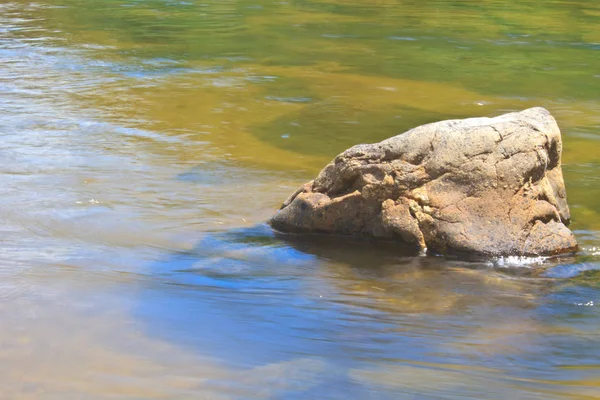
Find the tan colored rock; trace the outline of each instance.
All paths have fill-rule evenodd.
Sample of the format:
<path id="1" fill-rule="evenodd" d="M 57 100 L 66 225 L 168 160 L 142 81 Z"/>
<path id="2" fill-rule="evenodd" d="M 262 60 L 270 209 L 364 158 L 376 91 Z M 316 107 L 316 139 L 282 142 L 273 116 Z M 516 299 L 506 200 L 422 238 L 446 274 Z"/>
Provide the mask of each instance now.
<path id="1" fill-rule="evenodd" d="M 577 243 L 568 226 L 570 218 L 561 168 L 562 136 L 554 118 L 544 108 L 532 108 L 521 112 L 511 113 L 492 118 L 477 118 L 445 121 L 424 125 L 378 143 L 357 145 L 340 154 L 319 173 L 315 180 L 304 185 L 286 201 L 270 222 L 277 231 L 296 233 L 322 233 L 365 236 L 397 240 L 439 253 L 465 252 L 492 255 L 548 255 L 576 251 Z"/>

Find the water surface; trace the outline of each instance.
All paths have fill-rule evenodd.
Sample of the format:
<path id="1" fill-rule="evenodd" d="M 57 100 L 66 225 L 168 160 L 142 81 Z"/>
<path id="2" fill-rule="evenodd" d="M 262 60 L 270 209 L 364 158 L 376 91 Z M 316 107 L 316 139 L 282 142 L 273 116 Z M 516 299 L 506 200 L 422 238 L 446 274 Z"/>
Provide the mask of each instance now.
<path id="1" fill-rule="evenodd" d="M 0 399 L 240 399 L 245 398 L 394 399 L 600 399 L 600 41 L 600 5 L 582 1 L 353 1 L 40 0 L 6 0 L 0 4 L 0 231 Z M 506 259 L 477 262 L 418 256 L 386 244 L 318 237 L 283 240 L 262 224 L 294 189 L 314 176 L 335 154 L 356 143 L 378 141 L 424 123 L 443 119 L 498 114 L 536 105 L 547 107 L 560 122 L 564 142 L 563 162 L 574 231 L 582 247 L 576 256 L 551 261 Z"/>

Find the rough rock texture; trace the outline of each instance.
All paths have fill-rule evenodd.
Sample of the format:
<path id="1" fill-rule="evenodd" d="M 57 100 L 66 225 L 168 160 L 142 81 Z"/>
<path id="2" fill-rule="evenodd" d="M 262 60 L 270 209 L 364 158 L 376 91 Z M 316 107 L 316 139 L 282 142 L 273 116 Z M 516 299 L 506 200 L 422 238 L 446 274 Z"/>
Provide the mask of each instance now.
<path id="1" fill-rule="evenodd" d="M 567 227 L 570 218 L 561 168 L 562 136 L 554 118 L 544 108 L 533 108 L 520 112 L 507 114 L 493 118 L 477 118 L 445 121 L 424 125 L 378 143 L 357 145 L 340 154 L 319 173 L 315 180 L 307 183 L 285 201 L 281 209 L 270 221 L 273 228 L 282 232 L 343 234 L 395 239 L 440 253 L 464 252 L 493 255 L 548 255 L 574 251 L 577 247 L 574 236 Z"/>

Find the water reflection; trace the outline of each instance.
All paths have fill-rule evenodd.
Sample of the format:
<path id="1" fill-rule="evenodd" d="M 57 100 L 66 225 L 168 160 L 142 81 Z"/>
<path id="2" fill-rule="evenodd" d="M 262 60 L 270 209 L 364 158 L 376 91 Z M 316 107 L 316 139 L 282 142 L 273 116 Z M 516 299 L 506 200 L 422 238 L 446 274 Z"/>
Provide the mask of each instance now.
<path id="1" fill-rule="evenodd" d="M 507 395 L 523 379 L 540 379 L 539 368 L 557 378 L 565 378 L 563 371 L 548 369 L 546 353 L 573 354 L 589 359 L 599 356 L 587 343 L 586 334 L 572 324 L 566 325 L 546 314 L 559 306 L 553 302 L 559 297 L 576 298 L 571 285 L 560 281 L 502 273 L 491 268 L 489 263 L 441 262 L 434 257 L 417 257 L 379 243 L 356 243 L 320 237 L 281 240 L 265 226 L 253 229 L 209 234 L 191 251 L 176 255 L 156 265 L 150 292 L 141 295 L 151 298 L 142 302 L 142 314 L 163 320 L 162 326 L 169 327 L 162 334 L 217 358 L 248 366 L 285 362 L 299 355 L 313 359 L 336 360 L 329 368 L 345 372 L 328 384 L 328 388 L 353 382 L 366 392 L 382 385 L 394 395 L 412 393 L 475 398 L 475 390 L 469 381 L 487 387 L 489 397 Z M 429 375 L 439 374 L 445 383 L 423 389 Z M 598 325 L 596 312 L 587 315 L 585 325 Z M 364 360 L 379 360 L 381 367 L 364 367 Z M 558 303 L 566 309 L 578 309 L 579 305 Z M 150 334 L 161 336 L 161 330 L 152 325 Z M 555 399 L 568 395 L 556 389 Z M 421 375 L 422 379 L 414 380 L 413 374 Z M 219 345 L 226 336 L 227 346 Z M 319 381 L 328 379 L 319 373 Z M 499 375 L 508 381 L 498 382 Z"/>
<path id="2" fill-rule="evenodd" d="M 597 200 L 599 103 L 597 71 L 598 5 L 588 2 L 489 2 L 331 1 L 284 2 L 246 1 L 206 2 L 61 0 L 52 2 L 6 1 L 0 4 L 0 167 L 0 232 L 0 387 L 5 398 L 310 398 L 464 398 L 596 398 L 598 389 L 599 319 L 598 256 L 599 221 Z M 577 257 L 536 263 L 463 261 L 420 256 L 388 244 L 336 238 L 278 236 L 261 224 L 296 187 L 347 146 L 380 139 L 434 119 L 494 114 L 538 104 L 550 108 L 564 130 L 566 175 L 575 232 L 584 249 Z"/>

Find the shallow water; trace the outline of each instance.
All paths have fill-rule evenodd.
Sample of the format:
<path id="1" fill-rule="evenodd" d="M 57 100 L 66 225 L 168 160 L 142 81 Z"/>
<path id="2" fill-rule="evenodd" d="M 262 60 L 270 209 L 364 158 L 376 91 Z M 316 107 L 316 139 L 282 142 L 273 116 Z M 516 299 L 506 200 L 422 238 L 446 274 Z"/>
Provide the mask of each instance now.
<path id="1" fill-rule="evenodd" d="M 600 207 L 600 4 L 580 1 L 429 1 L 284 1 L 46 0 L 36 2 L 7 0 L 0 3 L 0 200 L 0 399 L 175 399 L 190 398 L 455 399 L 600 399 Z M 534 105 L 544 105 L 556 116 L 564 135 L 563 163 L 574 229 L 582 248 L 576 256 L 554 260 L 504 259 L 480 262 L 418 256 L 384 244 L 319 237 L 281 239 L 262 224 L 294 189 L 310 178 L 336 154 L 354 143 L 377 141 L 431 120 L 497 114 Z"/>

